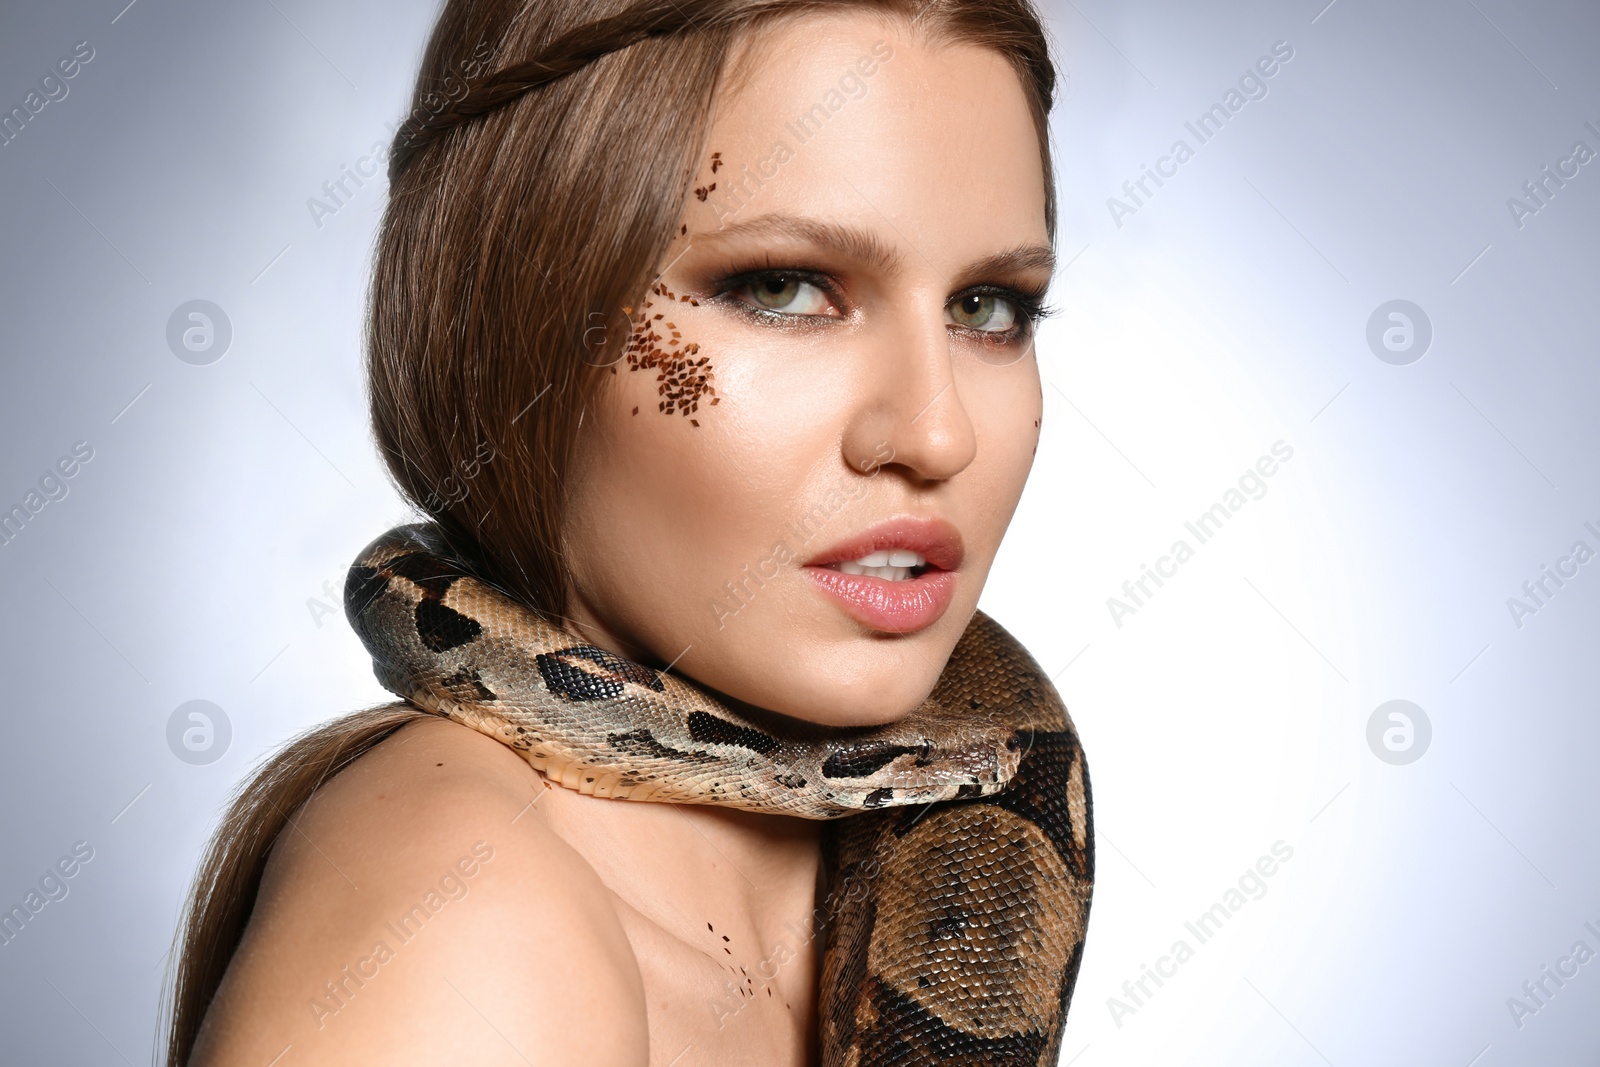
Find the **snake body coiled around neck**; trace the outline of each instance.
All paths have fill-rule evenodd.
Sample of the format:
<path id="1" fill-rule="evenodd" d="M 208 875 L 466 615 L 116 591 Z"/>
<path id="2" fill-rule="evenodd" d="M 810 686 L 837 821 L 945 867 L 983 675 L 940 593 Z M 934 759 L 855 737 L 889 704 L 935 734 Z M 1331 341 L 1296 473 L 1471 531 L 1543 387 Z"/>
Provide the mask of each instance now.
<path id="1" fill-rule="evenodd" d="M 1055 1063 L 1081 958 L 1093 885 L 1092 806 L 1087 768 L 1071 720 L 1049 680 L 1023 648 L 989 617 L 976 612 L 926 702 L 908 719 L 880 727 L 795 733 L 735 712 L 723 699 L 681 677 L 625 660 L 558 629 L 452 562 L 435 527 L 411 524 L 390 530 L 362 551 L 346 578 L 345 612 L 372 656 L 379 681 L 402 698 L 507 743 L 550 779 L 587 795 L 633 800 L 705 804 L 831 820 L 823 849 L 829 880 L 817 912 L 824 942 L 819 1010 L 823 1067 L 898 1067 L 942 1063 L 1043 1067 Z"/>

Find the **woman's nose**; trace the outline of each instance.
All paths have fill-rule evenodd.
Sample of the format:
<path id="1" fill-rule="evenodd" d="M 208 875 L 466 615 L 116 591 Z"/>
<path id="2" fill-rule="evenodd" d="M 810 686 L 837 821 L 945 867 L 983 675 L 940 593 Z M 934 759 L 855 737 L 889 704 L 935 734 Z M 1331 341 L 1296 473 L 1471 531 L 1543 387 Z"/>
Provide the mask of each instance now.
<path id="1" fill-rule="evenodd" d="M 907 307 L 872 324 L 861 362 L 862 388 L 844 438 L 845 459 L 855 469 L 872 475 L 880 466 L 898 467 L 921 483 L 949 480 L 970 465 L 976 454 L 976 435 L 957 382 L 943 305 L 931 309 L 919 300 L 917 308 Z"/>

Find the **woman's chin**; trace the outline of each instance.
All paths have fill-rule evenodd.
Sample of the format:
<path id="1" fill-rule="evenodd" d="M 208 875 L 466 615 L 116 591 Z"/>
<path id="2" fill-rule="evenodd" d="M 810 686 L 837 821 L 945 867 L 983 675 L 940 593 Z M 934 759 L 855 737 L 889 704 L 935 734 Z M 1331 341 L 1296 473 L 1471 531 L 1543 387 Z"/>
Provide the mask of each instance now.
<path id="1" fill-rule="evenodd" d="M 764 677 L 756 684 L 731 684 L 730 690 L 739 696 L 733 703 L 766 711 L 792 723 L 835 729 L 872 727 L 899 721 L 918 711 L 937 681 L 937 674 L 922 675 L 840 674 L 837 664 L 819 663 L 810 669 L 804 663 L 791 663 L 786 669 Z"/>

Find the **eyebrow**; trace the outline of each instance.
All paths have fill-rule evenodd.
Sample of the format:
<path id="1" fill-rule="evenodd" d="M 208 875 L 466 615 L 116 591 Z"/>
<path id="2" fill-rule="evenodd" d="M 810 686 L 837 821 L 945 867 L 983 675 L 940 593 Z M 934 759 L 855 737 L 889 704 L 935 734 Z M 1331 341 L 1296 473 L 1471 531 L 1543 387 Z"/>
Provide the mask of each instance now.
<path id="1" fill-rule="evenodd" d="M 1056 259 L 1054 252 L 1049 246 L 1029 245 L 1015 247 L 987 257 L 969 266 L 958 274 L 955 288 L 960 289 L 995 276 L 1035 270 L 1043 271 L 1048 277 L 1053 276 Z"/>
<path id="2" fill-rule="evenodd" d="M 751 219 L 695 235 L 701 239 L 787 237 L 807 242 L 845 254 L 892 277 L 903 270 L 903 256 L 873 232 L 859 227 L 790 214 L 768 213 Z M 958 271 L 958 289 L 995 274 L 1038 269 L 1053 273 L 1056 258 L 1052 249 L 1042 245 L 1017 246 L 986 257 Z"/>
<path id="3" fill-rule="evenodd" d="M 770 213 L 697 235 L 701 238 L 788 237 L 837 251 L 890 275 L 897 274 L 902 268 L 902 256 L 872 232 L 859 227 L 789 214 Z"/>

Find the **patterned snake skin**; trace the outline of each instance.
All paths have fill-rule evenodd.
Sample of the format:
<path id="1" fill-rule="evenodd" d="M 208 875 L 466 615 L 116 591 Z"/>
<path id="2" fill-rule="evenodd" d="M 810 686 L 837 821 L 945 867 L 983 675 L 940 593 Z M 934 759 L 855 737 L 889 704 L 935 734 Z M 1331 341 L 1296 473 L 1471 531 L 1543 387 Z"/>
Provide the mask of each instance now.
<path id="1" fill-rule="evenodd" d="M 684 679 L 625 660 L 555 629 L 449 561 L 434 527 L 414 524 L 393 529 L 366 547 L 352 567 L 345 586 L 346 614 L 371 653 L 378 680 L 399 696 L 509 744 L 552 780 L 589 795 L 661 802 L 700 803 L 834 821 L 825 840 L 829 888 L 817 911 L 826 934 L 820 1001 L 822 1063 L 827 1067 L 884 1067 L 950 1063 L 1038 1067 L 1055 1063 L 1081 957 L 1093 884 L 1092 814 L 1088 774 L 1075 731 L 1052 685 L 1026 651 L 993 620 L 975 613 L 930 697 L 913 716 L 888 726 L 790 736 L 735 712 L 721 699 Z"/>

